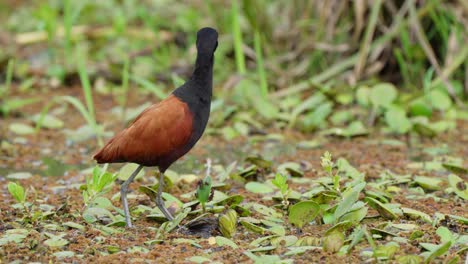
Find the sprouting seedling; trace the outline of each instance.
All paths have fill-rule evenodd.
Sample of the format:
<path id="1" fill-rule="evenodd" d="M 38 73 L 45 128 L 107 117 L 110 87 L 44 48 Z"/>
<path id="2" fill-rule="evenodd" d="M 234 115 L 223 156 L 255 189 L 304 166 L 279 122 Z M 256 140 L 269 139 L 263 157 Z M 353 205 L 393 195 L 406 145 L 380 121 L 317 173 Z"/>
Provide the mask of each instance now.
<path id="1" fill-rule="evenodd" d="M 9 182 L 8 185 L 8 190 L 15 200 L 19 203 L 24 204 L 26 200 L 26 193 L 23 187 L 17 183 L 13 182 Z"/>
<path id="2" fill-rule="evenodd" d="M 321 165 L 324 170 L 330 175 L 332 174 L 332 166 L 333 168 L 332 155 L 327 151 L 322 155 L 321 160 Z"/>
<path id="3" fill-rule="evenodd" d="M 207 168 L 207 172 L 205 178 L 198 183 L 197 192 L 196 194 L 197 198 L 202 206 L 203 212 L 207 211 L 206 210 L 205 205 L 209 200 L 211 195 L 212 180 L 210 175 L 211 167 L 211 160 L 209 159 L 208 158 L 206 166 Z"/>
<path id="4" fill-rule="evenodd" d="M 275 175 L 275 179 L 272 180 L 272 183 L 279 189 L 283 199 L 283 204 L 286 206 L 288 206 L 288 199 L 290 191 L 287 182 L 287 176 L 286 176 L 282 174 L 278 173 Z"/>
<path id="5" fill-rule="evenodd" d="M 31 212 L 26 201 L 27 193 L 24 188 L 20 184 L 13 182 L 9 182 L 7 187 L 9 192 L 13 197 L 22 207 L 25 211 L 29 218 L 29 219 L 33 219 L 32 218 Z"/>
<path id="6" fill-rule="evenodd" d="M 212 181 L 210 176 L 208 176 L 203 179 L 203 180 L 199 182 L 197 190 L 197 198 L 202 206 L 203 210 L 204 213 L 206 210 L 205 206 L 206 202 L 208 202 L 211 192 Z"/>
<path id="7" fill-rule="evenodd" d="M 82 187 L 83 191 L 83 199 L 86 206 L 88 206 L 94 200 L 105 193 L 109 190 L 112 183 L 114 182 L 118 175 L 106 171 L 107 165 L 101 169 L 98 165 L 94 168 L 91 176 L 86 178 L 86 185 Z"/>
<path id="8" fill-rule="evenodd" d="M 333 175 L 333 168 L 335 165 L 333 161 L 332 160 L 332 156 L 330 152 L 326 151 L 321 158 L 321 165 L 322 167 L 328 175 L 328 176 L 332 178 L 333 185 L 334 189 L 338 191 L 340 186 L 339 187 L 339 182 L 340 178 L 339 178 L 338 174 Z"/>

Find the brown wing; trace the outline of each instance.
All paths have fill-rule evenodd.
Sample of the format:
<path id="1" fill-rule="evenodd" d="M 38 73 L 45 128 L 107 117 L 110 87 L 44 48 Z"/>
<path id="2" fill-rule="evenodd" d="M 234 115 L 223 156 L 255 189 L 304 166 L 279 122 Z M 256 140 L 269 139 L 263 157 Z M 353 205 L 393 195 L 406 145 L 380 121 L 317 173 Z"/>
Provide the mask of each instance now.
<path id="1" fill-rule="evenodd" d="M 159 166 L 158 162 L 163 159 L 182 148 L 186 145 L 191 135 L 193 118 L 187 104 L 183 102 L 173 95 L 166 99 L 145 109 L 135 120 L 130 126 L 118 134 L 107 143 L 93 158 L 100 163 L 129 162 L 138 163 L 147 166 Z"/>

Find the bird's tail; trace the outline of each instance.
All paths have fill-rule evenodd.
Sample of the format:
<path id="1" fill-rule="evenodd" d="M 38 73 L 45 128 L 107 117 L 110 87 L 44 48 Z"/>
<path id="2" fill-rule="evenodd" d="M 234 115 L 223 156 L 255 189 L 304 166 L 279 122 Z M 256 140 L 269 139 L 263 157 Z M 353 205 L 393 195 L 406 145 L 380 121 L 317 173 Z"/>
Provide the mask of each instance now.
<path id="1" fill-rule="evenodd" d="M 111 163 L 120 162 L 119 159 L 119 152 L 117 147 L 116 149 L 113 143 L 114 143 L 114 138 L 113 138 L 102 148 L 93 156 L 93 159 L 97 161 L 97 163 L 101 164 L 104 163 Z"/>

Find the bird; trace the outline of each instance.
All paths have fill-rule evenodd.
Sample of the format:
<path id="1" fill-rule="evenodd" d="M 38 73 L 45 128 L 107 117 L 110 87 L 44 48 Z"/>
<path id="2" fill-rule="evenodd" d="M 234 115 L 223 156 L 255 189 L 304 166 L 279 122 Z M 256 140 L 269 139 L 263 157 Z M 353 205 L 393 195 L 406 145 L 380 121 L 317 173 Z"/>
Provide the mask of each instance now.
<path id="1" fill-rule="evenodd" d="M 213 84 L 214 54 L 218 45 L 218 33 L 214 28 L 206 27 L 198 30 L 196 44 L 197 54 L 194 69 L 190 78 L 181 86 L 176 89 L 165 99 L 148 107 L 139 114 L 131 124 L 108 141 L 92 158 L 99 164 L 106 163 L 125 163 L 129 162 L 138 164 L 137 168 L 121 186 L 121 202 L 124 210 L 126 226 L 131 228 L 132 226 L 127 197 L 129 185 L 144 167 L 158 167 L 159 173 L 159 184 L 155 200 L 156 204 L 166 218 L 170 221 L 174 219 L 171 213 L 167 210 L 161 197 L 164 183 L 164 172 L 177 160 L 191 150 L 201 137 L 209 121 Z"/>

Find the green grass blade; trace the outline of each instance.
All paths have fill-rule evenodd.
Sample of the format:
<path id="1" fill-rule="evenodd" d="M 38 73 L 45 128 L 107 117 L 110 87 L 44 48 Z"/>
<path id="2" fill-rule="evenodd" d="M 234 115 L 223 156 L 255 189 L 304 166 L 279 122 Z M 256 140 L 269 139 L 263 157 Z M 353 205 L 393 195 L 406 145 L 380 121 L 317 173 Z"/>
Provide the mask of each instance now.
<path id="1" fill-rule="evenodd" d="M 141 77 L 133 75 L 134 76 L 130 76 L 130 79 L 135 82 L 139 85 L 143 87 L 145 89 L 151 92 L 160 99 L 162 99 L 166 98 L 167 94 L 166 92 L 165 92 L 160 88 L 151 82 Z"/>
<path id="2" fill-rule="evenodd" d="M 89 79 L 83 59 L 79 59 L 78 62 L 78 71 L 84 94 L 89 117 L 91 122 L 93 126 L 96 126 L 95 115 L 94 105 L 93 100 L 91 86 Z"/>
<path id="3" fill-rule="evenodd" d="M 71 12 L 72 14 L 72 8 L 71 1 L 69 0 L 64 0 L 64 8 L 63 21 L 64 25 L 65 41 L 65 54 L 66 58 L 65 60 L 68 66 L 69 65 L 72 59 L 71 34 L 73 22 Z"/>
<path id="4" fill-rule="evenodd" d="M 39 115 L 39 117 L 36 123 L 36 125 L 35 129 L 36 133 L 39 131 L 42 126 L 43 122 L 45 117 L 49 111 L 50 107 L 55 103 L 57 102 L 57 98 L 54 98 L 52 101 L 47 104 L 46 105 L 41 111 L 41 112 Z"/>
<path id="5" fill-rule="evenodd" d="M 258 76 L 260 80 L 260 82 L 261 94 L 263 98 L 267 98 L 268 94 L 268 84 L 263 59 L 262 50 L 261 37 L 260 32 L 256 29 L 254 39 L 254 43 L 256 55 L 257 66 Z"/>
<path id="6" fill-rule="evenodd" d="M 371 12 L 370 18 L 365 33 L 364 40 L 361 45 L 359 52 L 359 58 L 357 63 L 355 67 L 355 75 L 358 80 L 365 66 L 370 48 L 371 43 L 375 30 L 377 24 L 377 20 L 382 4 L 382 0 L 375 0 L 372 7 Z"/>
<path id="7" fill-rule="evenodd" d="M 89 126 L 94 127 L 94 120 L 91 116 L 82 102 L 76 98 L 71 96 L 61 96 L 56 99 L 60 102 L 64 102 L 69 103 L 76 108 L 83 117 L 88 124 Z"/>
<path id="8" fill-rule="evenodd" d="M 231 19 L 234 44 L 235 59 L 238 73 L 243 74 L 247 73 L 246 72 L 246 68 L 244 55 L 242 45 L 243 45 L 242 34 L 240 26 L 239 18 L 240 14 L 239 5 L 238 1 L 232 1 L 231 12 Z"/>
<path id="9" fill-rule="evenodd" d="M 8 62 L 7 67 L 5 83 L 3 92 L 4 94 L 8 93 L 11 87 L 12 78 L 13 78 L 15 64 L 15 60 L 14 59 L 10 59 Z M 1 92 L 0 94 L 1 96 Z"/>

